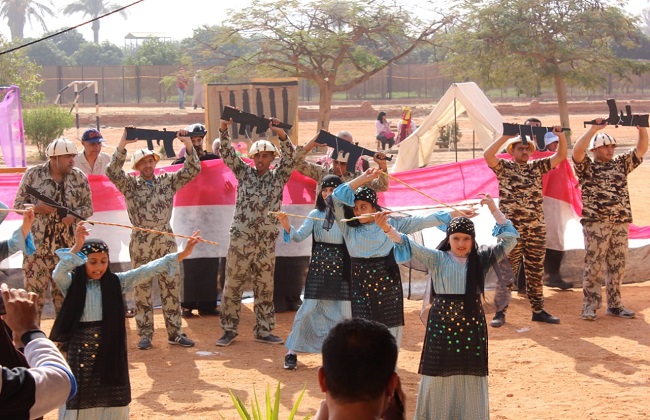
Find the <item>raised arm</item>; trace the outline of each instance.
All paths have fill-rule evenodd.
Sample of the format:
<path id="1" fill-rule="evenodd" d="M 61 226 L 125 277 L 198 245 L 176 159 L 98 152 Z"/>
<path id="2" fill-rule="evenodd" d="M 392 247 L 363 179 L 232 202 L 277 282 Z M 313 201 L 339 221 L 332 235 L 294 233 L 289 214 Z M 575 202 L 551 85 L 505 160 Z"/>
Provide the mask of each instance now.
<path id="1" fill-rule="evenodd" d="M 588 130 L 580 137 L 573 147 L 572 158 L 575 163 L 580 163 L 585 159 L 590 140 L 598 131 L 602 129 L 609 124 L 601 118 L 596 118 L 595 120 L 596 124 L 590 125 Z"/>
<path id="2" fill-rule="evenodd" d="M 484 153 L 484 157 L 489 167 L 494 168 L 498 163 L 498 159 L 496 155 L 503 147 L 506 142 L 510 139 L 517 136 L 511 135 L 503 135 L 492 143 L 485 149 Z"/>
<path id="3" fill-rule="evenodd" d="M 637 127 L 638 133 L 638 138 L 636 146 L 636 151 L 637 157 L 642 158 L 647 151 L 648 147 L 648 133 L 647 128 L 643 127 Z"/>
<path id="4" fill-rule="evenodd" d="M 553 132 L 558 138 L 558 147 L 554 154 L 550 158 L 551 167 L 554 168 L 567 158 L 567 144 L 566 137 L 563 130 L 561 126 L 553 126 Z"/>

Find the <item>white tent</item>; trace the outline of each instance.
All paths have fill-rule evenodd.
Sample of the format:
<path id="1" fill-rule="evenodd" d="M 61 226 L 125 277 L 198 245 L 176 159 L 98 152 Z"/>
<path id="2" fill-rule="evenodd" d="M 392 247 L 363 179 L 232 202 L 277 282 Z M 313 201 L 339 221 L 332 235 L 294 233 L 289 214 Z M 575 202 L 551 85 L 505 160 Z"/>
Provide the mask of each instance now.
<path id="1" fill-rule="evenodd" d="M 420 126 L 408 137 L 400 143 L 397 159 L 391 172 L 399 172 L 425 166 L 429 163 L 439 135 L 439 128 L 445 126 L 454 121 L 455 116 L 459 115 L 466 111 L 473 129 L 482 148 L 486 148 L 491 143 L 502 135 L 503 127 L 503 118 L 478 86 L 473 82 L 453 83 Z"/>

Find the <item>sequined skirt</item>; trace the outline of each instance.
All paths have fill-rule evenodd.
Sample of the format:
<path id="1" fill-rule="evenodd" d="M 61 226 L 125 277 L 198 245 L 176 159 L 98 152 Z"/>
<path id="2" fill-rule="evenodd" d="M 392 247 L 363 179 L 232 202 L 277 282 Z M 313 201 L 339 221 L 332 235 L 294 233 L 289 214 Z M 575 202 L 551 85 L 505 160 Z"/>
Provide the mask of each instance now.
<path id="1" fill-rule="evenodd" d="M 352 275 L 351 284 L 351 305 L 353 318 L 360 318 L 378 321 L 389 327 L 404 326 L 403 293 L 399 268 L 391 252 L 390 256 L 375 258 L 351 258 Z"/>
<path id="2" fill-rule="evenodd" d="M 480 296 L 476 296 L 475 307 L 469 311 L 465 311 L 464 295 L 438 295 L 433 298 L 432 306 L 429 312 L 424 344 L 419 369 L 420 374 L 430 376 L 472 375 L 477 376 L 488 376 L 488 345 L 486 321 L 480 300 Z"/>
<path id="3" fill-rule="evenodd" d="M 345 244 L 335 244 L 318 242 L 314 241 L 312 247 L 312 253 L 309 268 L 305 285 L 304 298 L 307 299 L 330 300 L 350 300 L 350 270 L 349 257 Z"/>
<path id="4" fill-rule="evenodd" d="M 98 407 L 120 407 L 128 405 L 131 400 L 131 394 L 128 370 L 128 364 L 124 364 L 127 370 L 122 377 L 126 378 L 123 384 L 115 385 L 109 385 L 101 382 L 99 373 L 95 372 L 95 363 L 101 339 L 101 322 L 93 322 L 91 323 L 80 323 L 70 339 L 67 360 L 77 382 L 78 388 L 77 395 L 67 402 L 66 407 L 69 410 L 84 409 Z"/>

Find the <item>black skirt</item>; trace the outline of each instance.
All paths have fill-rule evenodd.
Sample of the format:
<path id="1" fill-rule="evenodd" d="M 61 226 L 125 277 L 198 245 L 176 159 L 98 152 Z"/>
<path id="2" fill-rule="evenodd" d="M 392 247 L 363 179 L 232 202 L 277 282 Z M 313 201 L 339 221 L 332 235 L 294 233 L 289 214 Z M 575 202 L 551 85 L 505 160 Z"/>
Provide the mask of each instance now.
<path id="1" fill-rule="evenodd" d="M 312 253 L 306 281 L 304 295 L 305 299 L 334 300 L 350 300 L 350 259 L 345 244 L 335 244 L 318 242 L 314 241 L 312 247 Z"/>
<path id="2" fill-rule="evenodd" d="M 128 369 L 128 364 L 124 364 L 126 371 L 120 376 L 124 379 L 121 384 L 113 385 L 102 383 L 100 374 L 95 369 L 95 364 L 101 340 L 101 320 L 100 322 L 80 323 L 70 338 L 67 359 L 77 382 L 78 389 L 77 394 L 65 404 L 68 410 L 85 409 L 99 407 L 120 407 L 128 405 L 131 401 L 131 393 Z"/>
<path id="3" fill-rule="evenodd" d="M 473 307 L 466 310 L 464 301 L 465 295 L 438 295 L 433 298 L 432 306 L 429 312 L 424 342 L 419 369 L 420 374 L 428 376 L 442 376 L 463 375 L 488 376 L 488 343 L 486 322 L 479 295 L 473 303 Z"/>
<path id="4" fill-rule="evenodd" d="M 351 286 L 351 307 L 352 317 L 372 320 L 380 322 L 390 328 L 404 325 L 403 293 L 399 268 L 392 253 L 387 256 L 375 258 L 351 258 L 352 273 Z"/>

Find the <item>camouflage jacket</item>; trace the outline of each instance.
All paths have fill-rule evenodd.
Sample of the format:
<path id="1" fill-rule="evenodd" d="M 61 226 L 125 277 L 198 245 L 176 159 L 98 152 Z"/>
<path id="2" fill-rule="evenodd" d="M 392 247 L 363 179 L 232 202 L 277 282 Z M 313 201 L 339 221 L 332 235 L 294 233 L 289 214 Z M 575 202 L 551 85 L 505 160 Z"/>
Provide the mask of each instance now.
<path id="1" fill-rule="evenodd" d="M 44 195 L 49 197 L 71 210 L 87 218 L 93 215 L 92 195 L 86 175 L 77 168 L 73 168 L 70 173 L 64 175 L 63 181 L 60 185 L 51 178 L 48 162 L 28 169 L 23 176 L 17 192 L 14 204 L 14 209 L 24 209 L 24 204 L 36 204 L 38 200 L 27 194 L 25 186 L 29 185 Z M 69 226 L 61 222 L 57 212 L 47 214 L 37 214 L 31 230 L 34 237 L 34 243 L 38 254 L 53 254 L 58 248 L 70 248 L 74 243 L 74 230 L 76 222 Z"/>

